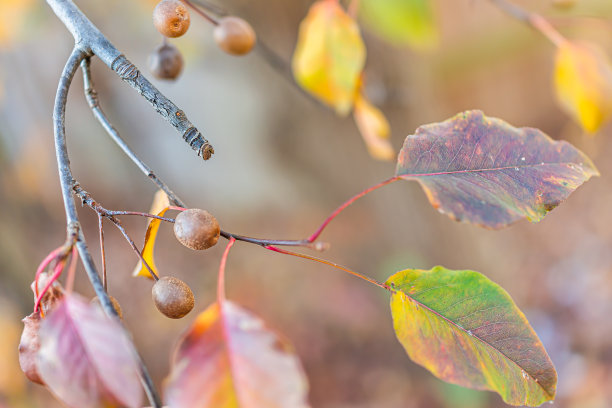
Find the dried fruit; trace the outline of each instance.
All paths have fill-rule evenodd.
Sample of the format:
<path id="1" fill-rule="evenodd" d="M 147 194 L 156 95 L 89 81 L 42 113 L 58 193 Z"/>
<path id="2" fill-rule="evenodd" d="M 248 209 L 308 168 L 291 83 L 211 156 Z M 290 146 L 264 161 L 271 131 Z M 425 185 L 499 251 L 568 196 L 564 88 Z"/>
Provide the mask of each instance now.
<path id="1" fill-rule="evenodd" d="M 158 31 L 164 36 L 173 38 L 182 36 L 188 29 L 190 25 L 190 16 L 188 10 L 182 2 L 178 0 L 162 0 L 157 5 L 153 13 L 153 22 Z"/>
<path id="2" fill-rule="evenodd" d="M 154 285 L 152 289 L 152 297 L 156 307 L 161 313 L 170 318 L 175 319 L 181 318 L 188 314 L 193 308 L 195 303 L 194 296 L 189 286 L 179 279 L 174 277 L 161 277 Z"/>
<path id="3" fill-rule="evenodd" d="M 228 16 L 219 20 L 219 24 L 214 28 L 214 38 L 219 47 L 226 52 L 233 55 L 243 55 L 249 53 L 255 45 L 256 39 L 256 35 L 250 24 L 244 20 L 240 18 L 232 16 Z"/>
<path id="4" fill-rule="evenodd" d="M 202 250 L 214 246 L 217 242 L 220 235 L 220 228 L 216 218 L 206 211 L 201 209 L 189 209 L 180 213 L 176 218 L 174 226 L 174 232 L 177 239 L 184 245 L 189 248 L 196 250 Z"/>
<path id="5" fill-rule="evenodd" d="M 183 68 L 183 59 L 179 50 L 174 46 L 170 44 L 163 44 L 154 51 L 150 56 L 148 62 L 150 71 L 156 78 L 161 79 L 174 80 L 179 76 Z"/>

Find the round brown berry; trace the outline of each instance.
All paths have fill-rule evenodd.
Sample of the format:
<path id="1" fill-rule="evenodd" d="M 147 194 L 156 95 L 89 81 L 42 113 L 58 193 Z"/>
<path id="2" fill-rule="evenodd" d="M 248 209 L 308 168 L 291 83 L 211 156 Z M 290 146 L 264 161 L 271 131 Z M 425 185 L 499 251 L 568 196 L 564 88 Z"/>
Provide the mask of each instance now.
<path id="1" fill-rule="evenodd" d="M 182 36 L 188 29 L 190 25 L 190 16 L 188 10 L 182 2 L 178 0 L 162 0 L 156 6 L 153 13 L 153 22 L 158 31 L 164 36 L 173 38 Z"/>
<path id="2" fill-rule="evenodd" d="M 216 244 L 220 235 L 220 228 L 216 218 L 206 211 L 201 209 L 187 209 L 176 216 L 174 227 L 174 232 L 177 240 L 187 247 L 196 250 L 203 250 L 213 246 Z"/>
<path id="3" fill-rule="evenodd" d="M 220 19 L 218 24 L 214 30 L 214 38 L 219 47 L 226 52 L 233 55 L 244 55 L 251 51 L 255 44 L 256 40 L 256 35 L 250 24 L 241 18 L 231 16 Z"/>
<path id="4" fill-rule="evenodd" d="M 154 51 L 149 57 L 149 68 L 152 74 L 159 79 L 174 80 L 181 74 L 183 67 L 183 59 L 179 50 L 174 46 L 170 44 L 163 44 Z"/>
<path id="5" fill-rule="evenodd" d="M 123 316 L 122 309 L 117 299 L 112 296 L 108 295 L 112 305 L 120 319 L 123 319 Z M 90 303 L 102 307 L 100 300 L 97 296 L 92 299 Z"/>
<path id="6" fill-rule="evenodd" d="M 156 307 L 161 313 L 170 318 L 175 319 L 181 318 L 188 314 L 193 308 L 195 303 L 193 293 L 187 284 L 175 277 L 161 277 L 154 285 L 152 289 L 152 297 Z"/>

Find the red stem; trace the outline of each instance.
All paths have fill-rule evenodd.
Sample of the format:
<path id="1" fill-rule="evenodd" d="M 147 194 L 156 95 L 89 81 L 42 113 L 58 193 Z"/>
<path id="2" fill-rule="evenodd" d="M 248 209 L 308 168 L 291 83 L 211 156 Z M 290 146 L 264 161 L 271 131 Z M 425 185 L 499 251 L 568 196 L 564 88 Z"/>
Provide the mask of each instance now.
<path id="1" fill-rule="evenodd" d="M 568 41 L 557 29 L 553 27 L 551 23 L 539 14 L 531 13 L 529 17 L 529 22 L 532 26 L 534 28 L 539 31 L 552 42 L 555 46 L 559 47 Z"/>
<path id="2" fill-rule="evenodd" d="M 65 250 L 65 246 L 61 246 L 50 252 L 44 259 L 40 264 L 36 272 L 35 279 L 35 286 L 34 291 L 37 299 L 39 295 L 38 286 L 39 278 L 42 273 L 47 266 L 54 260 L 58 258 L 63 250 Z"/>
<path id="3" fill-rule="evenodd" d="M 225 269 L 229 252 L 231 248 L 236 241 L 233 237 L 230 238 L 223 255 L 220 264 L 218 278 L 218 285 L 217 292 L 218 302 L 220 306 L 224 300 L 225 302 Z"/>
<path id="4" fill-rule="evenodd" d="M 387 285 L 372 278 L 352 270 L 348 268 L 330 261 L 303 254 L 293 252 L 289 251 L 270 245 L 265 247 L 266 249 L 283 254 L 294 256 L 328 265 L 348 273 L 359 278 L 389 291 L 392 291 L 392 288 Z"/>
<path id="5" fill-rule="evenodd" d="M 374 186 L 370 187 L 354 196 L 338 207 L 321 225 L 307 240 L 308 242 L 312 242 L 316 240 L 331 221 L 340 214 L 340 213 L 354 202 L 360 198 L 375 190 L 391 183 L 398 180 L 399 178 L 397 175 Z"/>
<path id="6" fill-rule="evenodd" d="M 53 274 L 41 292 L 37 297 L 35 304 L 34 310 L 35 314 L 39 309 L 40 303 L 45 294 L 54 282 L 58 279 L 62 272 L 64 268 L 66 262 L 65 258 L 58 261 L 54 267 Z M 40 314 L 44 317 L 43 313 Z"/>

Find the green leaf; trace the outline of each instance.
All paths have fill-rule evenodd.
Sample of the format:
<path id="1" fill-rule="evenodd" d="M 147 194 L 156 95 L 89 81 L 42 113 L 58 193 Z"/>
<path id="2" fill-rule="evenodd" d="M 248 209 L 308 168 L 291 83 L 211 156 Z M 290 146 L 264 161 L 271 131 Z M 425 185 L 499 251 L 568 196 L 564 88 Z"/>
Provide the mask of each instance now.
<path id="1" fill-rule="evenodd" d="M 542 132 L 532 128 L 516 128 L 499 119 L 486 117 L 481 111 L 467 111 L 444 122 L 426 125 L 418 128 L 415 134 L 407 137 L 398 158 L 396 174 L 400 178 L 418 181 L 425 191 L 431 204 L 440 211 L 459 221 L 466 221 L 490 228 L 502 228 L 522 218 L 537 222 L 563 201 L 576 189 L 591 177 L 600 174 L 586 155 L 567 142 L 553 140 Z"/>
<path id="2" fill-rule="evenodd" d="M 438 33 L 435 20 L 435 14 L 430 0 L 361 0 L 360 7 L 360 17 L 366 25 L 383 38 L 396 45 L 408 45 L 419 50 L 426 50 L 435 47 L 438 42 Z"/>
<path id="3" fill-rule="evenodd" d="M 436 377 L 451 383 L 477 389 L 496 391 L 507 404 L 535 406 L 554 399 L 557 380 L 556 371 L 541 342 L 522 313 L 503 289 L 480 273 L 468 270 L 454 271 L 438 266 L 429 271 L 421 270 L 404 270 L 390 277 L 386 283 L 392 288 L 391 308 L 396 335 L 411 359 L 431 371 Z"/>

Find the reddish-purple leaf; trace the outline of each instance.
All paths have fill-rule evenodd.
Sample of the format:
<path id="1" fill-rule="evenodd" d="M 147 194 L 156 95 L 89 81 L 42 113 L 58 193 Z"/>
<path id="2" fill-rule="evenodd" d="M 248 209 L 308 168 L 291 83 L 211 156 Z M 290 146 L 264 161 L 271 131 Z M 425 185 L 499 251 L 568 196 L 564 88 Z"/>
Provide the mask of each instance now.
<path id="1" fill-rule="evenodd" d="M 532 128 L 516 128 L 499 119 L 486 117 L 481 111 L 467 111 L 444 122 L 419 127 L 415 134 L 407 137 L 399 155 L 396 175 L 404 179 L 418 181 L 425 191 L 431 204 L 440 211 L 459 221 L 466 221 L 490 228 L 501 228 L 525 217 L 535 223 L 563 201 L 577 188 L 591 177 L 598 175 L 596 168 L 587 156 L 567 142 L 553 140 L 542 132 Z"/>
<path id="2" fill-rule="evenodd" d="M 129 407 L 142 407 L 142 393 L 139 380 L 138 367 L 133 349 L 127 335 L 121 325 L 105 316 L 98 307 L 75 295 L 66 295 L 61 303 L 49 315 L 43 322 L 39 330 L 40 348 L 38 353 L 37 364 L 40 376 L 53 393 L 68 406 L 76 408 L 93 408 L 113 404 Z"/>
<path id="3" fill-rule="evenodd" d="M 174 359 L 172 371 L 167 381 L 165 390 L 168 405 L 174 408 L 218 408 L 225 407 L 238 408 L 300 408 L 308 406 L 306 399 L 307 383 L 300 363 L 291 346 L 276 334 L 265 327 L 264 322 L 247 311 L 228 301 L 223 301 L 221 306 L 216 302 L 199 315 L 197 319 L 178 345 Z"/>

